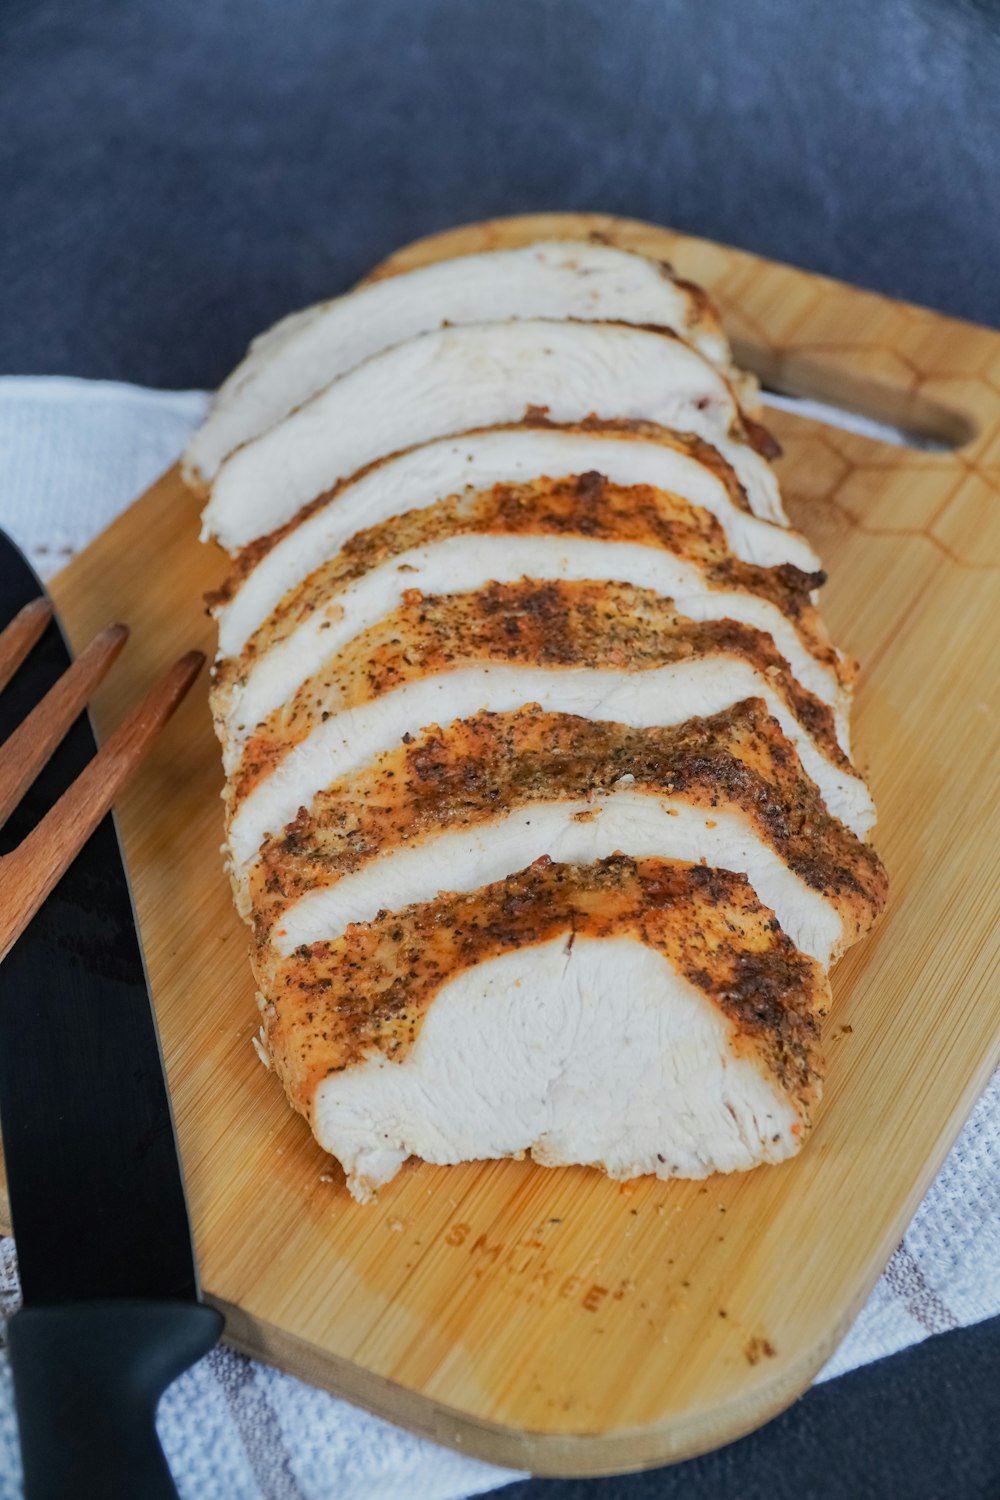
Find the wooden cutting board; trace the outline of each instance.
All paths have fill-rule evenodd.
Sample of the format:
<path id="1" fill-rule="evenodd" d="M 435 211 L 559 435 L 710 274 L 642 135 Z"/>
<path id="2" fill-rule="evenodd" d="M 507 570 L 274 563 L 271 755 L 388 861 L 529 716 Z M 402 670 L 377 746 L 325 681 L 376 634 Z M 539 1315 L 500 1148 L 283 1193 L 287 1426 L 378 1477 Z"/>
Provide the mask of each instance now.
<path id="1" fill-rule="evenodd" d="M 676 1460 L 733 1439 L 786 1407 L 831 1354 L 875 1281 L 1000 1055 L 1000 1004 L 996 984 L 998 636 L 1000 600 L 1000 335 L 670 231 L 594 216 L 554 216 L 480 225 L 422 242 L 391 261 L 392 270 L 462 251 L 603 229 L 621 243 L 664 256 L 714 294 L 741 359 L 774 380 L 911 426 L 955 448 L 917 452 L 779 413 L 771 422 L 786 447 L 778 468 L 793 519 L 814 541 L 830 571 L 823 606 L 835 638 L 863 662 L 854 736 L 882 815 L 876 841 L 892 875 L 891 907 L 879 932 L 840 965 L 826 1036 L 830 1076 L 816 1131 L 798 1162 L 705 1183 L 611 1183 L 592 1171 L 503 1162 L 439 1169 L 411 1163 L 372 1207 L 358 1207 L 250 1047 L 257 1020 L 246 947 L 221 867 L 221 772 L 201 681 L 121 805 L 120 816 L 174 1101 L 204 1284 L 237 1346 L 435 1439 L 499 1463 L 555 1474 L 595 1474 Z M 200 596 L 222 577 L 222 555 L 198 543 L 198 506 L 171 471 L 56 579 L 52 591 L 77 648 L 112 617 L 131 622 L 134 638 L 94 709 L 104 734 L 160 666 L 191 645 L 215 648 Z"/>

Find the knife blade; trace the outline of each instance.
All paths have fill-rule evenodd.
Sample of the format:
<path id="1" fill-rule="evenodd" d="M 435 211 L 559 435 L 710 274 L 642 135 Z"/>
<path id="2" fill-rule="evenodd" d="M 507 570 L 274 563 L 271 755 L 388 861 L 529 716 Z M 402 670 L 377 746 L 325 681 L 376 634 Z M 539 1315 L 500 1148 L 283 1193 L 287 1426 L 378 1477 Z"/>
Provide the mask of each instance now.
<path id="1" fill-rule="evenodd" d="M 28 1500 L 48 1500 L 48 1496 L 155 1497 L 176 1494 L 154 1430 L 155 1405 L 169 1382 L 215 1344 L 223 1328 L 220 1314 L 202 1304 L 183 1181 L 159 1042 L 130 893 L 113 818 L 105 819 L 0 967 L 0 1111 L 11 1213 L 25 1305 L 7 1325 Z M 16 846 L 90 760 L 96 748 L 88 717 L 83 713 L 0 833 L 0 856 Z M 0 698 L 0 739 L 5 739 L 70 663 L 70 654 L 54 621 Z M 0 531 L 0 626 L 44 590 L 18 549 Z"/>

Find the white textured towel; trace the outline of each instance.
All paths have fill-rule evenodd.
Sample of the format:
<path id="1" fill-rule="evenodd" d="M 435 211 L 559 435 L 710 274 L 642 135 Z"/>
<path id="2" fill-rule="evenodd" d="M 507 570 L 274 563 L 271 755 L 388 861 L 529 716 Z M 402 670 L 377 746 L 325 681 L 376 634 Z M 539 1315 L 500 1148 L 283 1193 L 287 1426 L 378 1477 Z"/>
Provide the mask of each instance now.
<path id="1" fill-rule="evenodd" d="M 485 1491 L 518 1477 L 440 1448 L 221 1347 L 173 1384 L 160 1406 L 159 1431 L 183 1500 L 317 1500 L 334 1494 L 341 1500 L 451 1500 Z M 174 460 L 205 408 L 204 394 L 152 392 L 114 384 L 57 379 L 0 378 L 0 523 L 25 550 L 43 577 L 50 576 Z M 1000 1313 L 1000 1082 L 997 1074 L 985 1092 L 854 1327 L 819 1378 L 829 1378 L 939 1332 Z M 0 1500 L 14 1500 L 22 1494 L 9 1367 L 0 1352 Z M 18 1297 L 14 1246 L 0 1240 L 0 1312 L 12 1312 Z"/>

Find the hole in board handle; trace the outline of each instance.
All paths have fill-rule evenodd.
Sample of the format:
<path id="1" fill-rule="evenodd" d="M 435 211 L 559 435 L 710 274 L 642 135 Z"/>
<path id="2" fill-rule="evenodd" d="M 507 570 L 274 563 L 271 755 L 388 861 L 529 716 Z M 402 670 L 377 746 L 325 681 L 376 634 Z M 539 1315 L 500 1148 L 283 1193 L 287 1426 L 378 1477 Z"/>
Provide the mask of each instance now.
<path id="1" fill-rule="evenodd" d="M 776 353 L 733 340 L 736 362 L 752 371 L 761 382 L 763 405 L 898 446 L 931 452 L 952 452 L 970 443 L 977 434 L 976 424 L 966 415 L 904 386 L 894 386 L 825 364 L 815 358 Z"/>

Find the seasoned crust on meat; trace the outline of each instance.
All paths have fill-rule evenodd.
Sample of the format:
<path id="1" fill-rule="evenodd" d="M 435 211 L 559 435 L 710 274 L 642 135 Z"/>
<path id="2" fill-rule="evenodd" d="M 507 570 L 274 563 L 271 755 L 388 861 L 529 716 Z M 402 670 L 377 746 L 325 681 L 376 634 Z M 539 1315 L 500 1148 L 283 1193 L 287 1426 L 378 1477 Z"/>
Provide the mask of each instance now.
<path id="1" fill-rule="evenodd" d="M 803 773 L 794 750 L 761 700 L 748 700 L 716 715 L 664 729 L 641 729 L 528 707 L 510 714 L 485 714 L 426 732 L 323 791 L 281 834 L 266 840 L 249 882 L 249 902 L 258 939 L 263 941 L 294 903 L 408 844 L 425 844 L 447 830 L 473 829 L 527 804 L 585 799 L 612 792 L 626 778 L 631 791 L 682 799 L 708 813 L 722 808 L 742 814 L 755 835 L 767 843 L 798 877 L 836 906 L 848 944 L 868 932 L 885 904 L 886 876 L 875 851 L 829 815 L 814 786 Z"/>
<path id="2" fill-rule="evenodd" d="M 373 1050 L 401 1063 L 413 1045 L 439 988 L 460 972 L 507 951 L 537 945 L 556 937 L 629 937 L 658 951 L 726 1017 L 736 1052 L 752 1052 L 806 1117 L 820 1090 L 819 1022 L 828 1002 L 828 985 L 819 964 L 797 951 L 741 875 L 693 865 L 618 856 L 587 867 L 542 861 L 521 873 L 470 894 L 451 895 L 353 927 L 339 941 L 317 943 L 271 965 L 267 949 L 257 952 L 255 967 L 260 988 L 272 998 L 265 1012 L 266 1047 L 294 1106 L 309 1118 L 315 1087 L 326 1077 L 359 1063 Z"/>
<path id="3" fill-rule="evenodd" d="M 474 593 L 431 597 L 417 596 L 350 643 L 251 734 L 230 788 L 231 804 L 238 805 L 325 716 L 378 697 L 416 678 L 479 662 L 516 663 L 552 668 L 618 669 L 637 673 L 700 656 L 723 654 L 740 658 L 764 675 L 833 766 L 856 775 L 838 742 L 832 710 L 798 685 L 768 636 L 731 620 L 693 622 L 676 612 L 671 602 L 645 589 L 610 582 L 538 583 L 528 580 L 519 584 L 494 585 Z"/>
<path id="4" fill-rule="evenodd" d="M 508 433 L 543 431 L 564 435 L 583 434 L 626 442 L 632 440 L 652 442 L 686 456 L 705 467 L 724 488 L 732 505 L 748 515 L 752 514 L 745 492 L 730 464 L 705 439 L 693 434 L 679 433 L 652 423 L 633 419 L 607 420 L 590 419 L 570 424 L 554 424 L 540 411 L 527 412 L 522 422 L 495 427 L 489 432 Z M 361 470 L 342 480 L 307 504 L 292 518 L 279 527 L 249 543 L 233 559 L 230 573 L 220 588 L 205 597 L 210 610 L 217 611 L 229 601 L 256 566 L 279 543 L 318 511 L 336 502 L 343 492 L 398 459 L 400 454 L 394 453 L 374 461 Z M 483 429 L 462 434 L 468 441 L 483 435 Z"/>
<path id="5" fill-rule="evenodd" d="M 526 484 L 499 484 L 486 491 L 456 494 L 430 507 L 414 510 L 353 534 L 338 554 L 320 565 L 287 594 L 247 642 L 240 656 L 221 662 L 215 682 L 219 693 L 249 670 L 254 661 L 316 613 L 336 604 L 337 594 L 354 581 L 409 551 L 462 535 L 571 537 L 616 543 L 630 543 L 670 553 L 699 570 L 709 591 L 744 590 L 759 597 L 791 619 L 808 653 L 843 682 L 849 682 L 852 674 L 832 646 L 810 595 L 826 581 L 822 573 L 806 573 L 791 564 L 766 568 L 739 560 L 727 550 L 724 531 L 716 518 L 677 496 L 647 485 L 618 486 L 595 472 L 559 479 L 541 478 Z"/>

